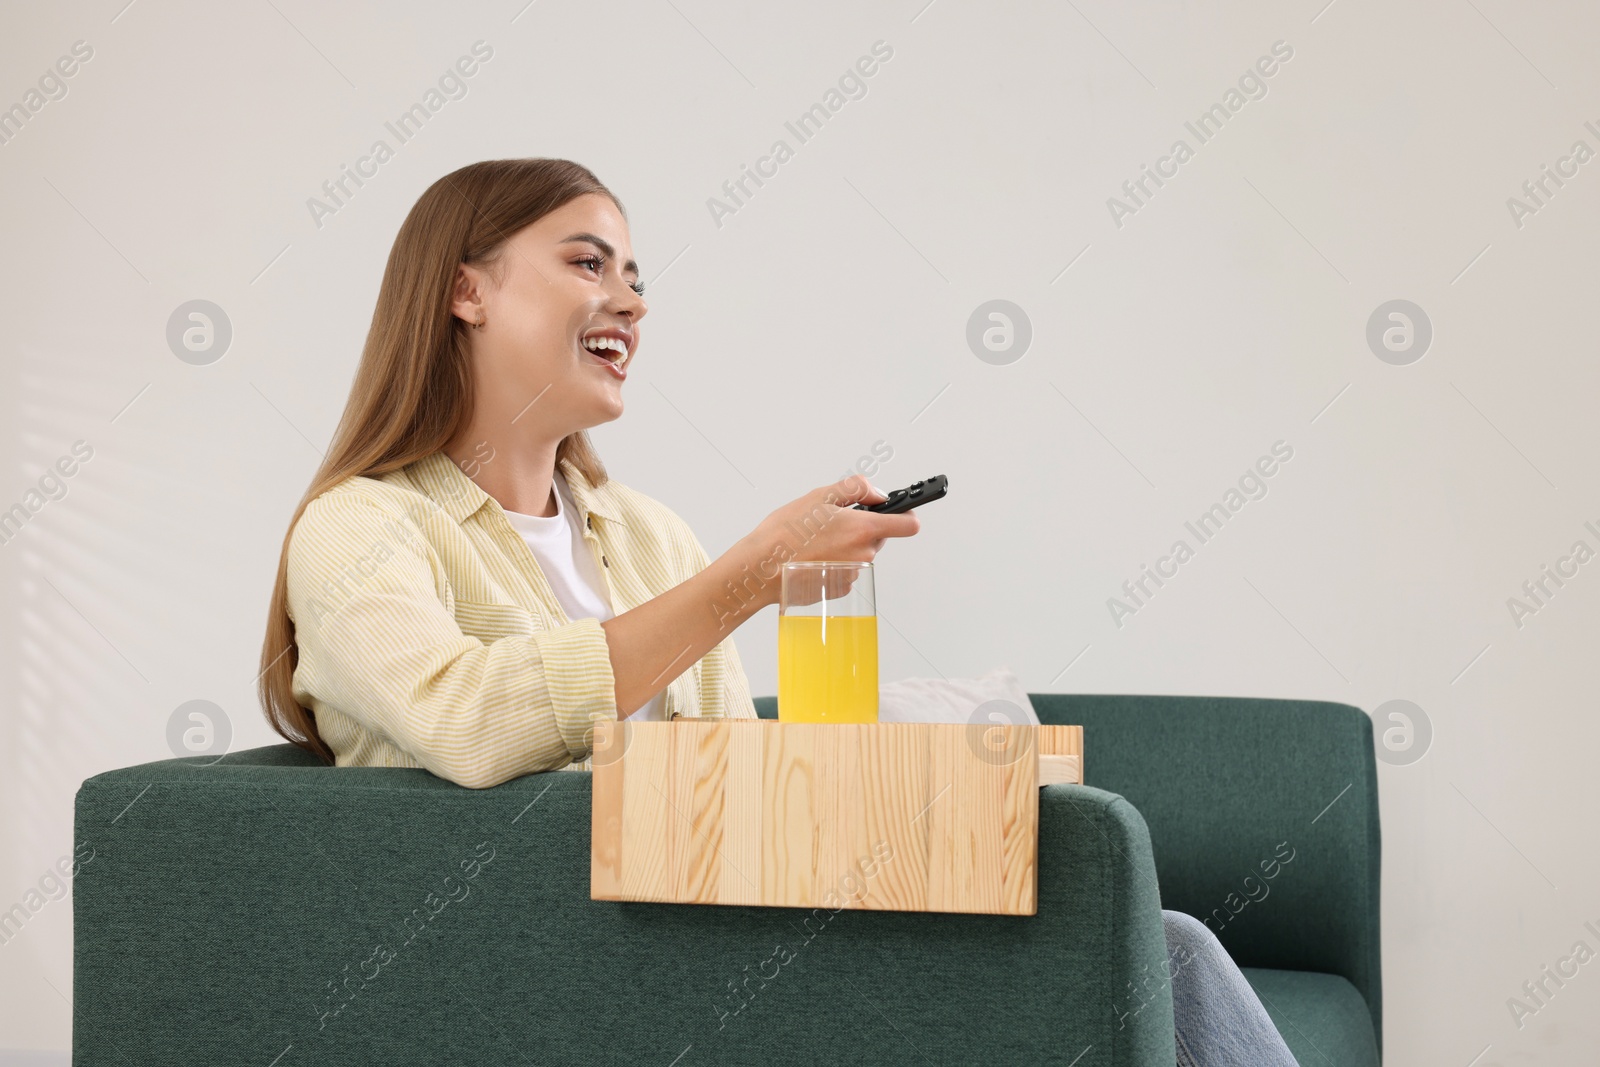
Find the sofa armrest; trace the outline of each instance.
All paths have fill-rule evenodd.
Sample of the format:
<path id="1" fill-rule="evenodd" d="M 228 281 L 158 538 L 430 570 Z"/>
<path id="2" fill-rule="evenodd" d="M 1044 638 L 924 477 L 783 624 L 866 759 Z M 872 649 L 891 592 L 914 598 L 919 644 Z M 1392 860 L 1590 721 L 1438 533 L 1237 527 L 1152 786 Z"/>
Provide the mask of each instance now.
<path id="1" fill-rule="evenodd" d="M 109 772 L 87 780 L 76 797 L 76 841 L 95 850 L 75 881 L 74 1063 L 296 1064 L 494 1062 L 659 1064 L 1012 1062 L 1169 1067 L 1174 1060 L 1170 993 L 1160 979 L 1166 959 L 1149 835 L 1139 813 L 1121 798 L 1089 787 L 1054 786 L 1041 790 L 1038 916 L 1008 917 L 597 902 L 589 900 L 590 775 L 565 771 L 533 775 L 487 790 L 465 790 L 419 770 L 323 767 L 286 745 L 236 754 L 213 766 L 180 759 Z"/>
<path id="2" fill-rule="evenodd" d="M 1367 1002 L 1381 1046 L 1382 1003 L 1379 912 L 1381 837 L 1371 719 L 1359 708 L 1329 702 L 1207 697 L 1029 694 L 1042 721 L 1085 726 L 1085 782 L 1125 796 L 1148 821 L 1164 906 L 1205 920 L 1241 967 L 1324 972 L 1345 977 Z"/>

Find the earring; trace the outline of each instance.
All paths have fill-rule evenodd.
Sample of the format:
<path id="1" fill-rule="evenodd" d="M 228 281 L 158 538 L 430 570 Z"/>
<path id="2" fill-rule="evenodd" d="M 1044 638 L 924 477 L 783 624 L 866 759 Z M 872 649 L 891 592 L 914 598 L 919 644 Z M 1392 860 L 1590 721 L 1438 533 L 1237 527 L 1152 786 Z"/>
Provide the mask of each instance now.
<path id="1" fill-rule="evenodd" d="M 480 318 L 480 319 L 471 324 L 471 329 L 480 330 L 484 327 L 484 319 Z"/>

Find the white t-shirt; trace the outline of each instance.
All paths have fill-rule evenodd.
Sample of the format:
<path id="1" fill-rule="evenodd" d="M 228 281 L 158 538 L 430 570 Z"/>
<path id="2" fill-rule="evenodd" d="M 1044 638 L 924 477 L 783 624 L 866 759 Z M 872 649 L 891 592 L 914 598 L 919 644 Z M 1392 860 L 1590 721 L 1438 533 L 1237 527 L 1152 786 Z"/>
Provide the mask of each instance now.
<path id="1" fill-rule="evenodd" d="M 550 517 L 536 516 L 505 510 L 508 520 L 528 545 L 569 620 L 593 617 L 604 622 L 614 617 L 615 613 L 607 598 L 606 585 L 580 527 L 580 516 L 564 477 L 558 468 L 554 475 L 558 513 Z M 630 720 L 660 720 L 664 718 L 664 690 L 629 716 Z"/>

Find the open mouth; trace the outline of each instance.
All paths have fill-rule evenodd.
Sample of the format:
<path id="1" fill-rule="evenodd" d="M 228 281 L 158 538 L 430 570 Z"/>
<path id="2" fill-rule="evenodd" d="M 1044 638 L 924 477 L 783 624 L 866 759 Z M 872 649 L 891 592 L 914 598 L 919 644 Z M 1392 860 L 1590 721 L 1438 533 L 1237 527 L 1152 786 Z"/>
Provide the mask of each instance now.
<path id="1" fill-rule="evenodd" d="M 630 340 L 624 331 L 613 328 L 607 328 L 587 331 L 579 337 L 579 345 L 620 377 L 625 377 L 625 368 L 631 357 Z"/>

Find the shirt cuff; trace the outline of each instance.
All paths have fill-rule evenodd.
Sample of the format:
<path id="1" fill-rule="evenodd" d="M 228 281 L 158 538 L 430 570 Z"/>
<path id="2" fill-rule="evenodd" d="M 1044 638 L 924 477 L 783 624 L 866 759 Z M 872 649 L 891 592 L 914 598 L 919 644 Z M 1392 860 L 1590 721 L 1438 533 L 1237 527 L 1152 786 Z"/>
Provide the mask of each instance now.
<path id="1" fill-rule="evenodd" d="M 552 630 L 533 635 L 532 639 L 542 666 L 547 691 L 559 732 L 574 761 L 586 758 L 592 749 L 594 722 L 616 720 L 615 685 L 606 633 L 598 619 L 590 617 L 577 620 Z"/>

